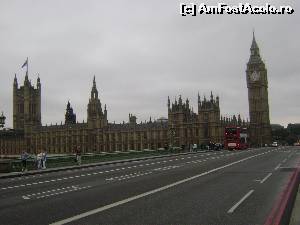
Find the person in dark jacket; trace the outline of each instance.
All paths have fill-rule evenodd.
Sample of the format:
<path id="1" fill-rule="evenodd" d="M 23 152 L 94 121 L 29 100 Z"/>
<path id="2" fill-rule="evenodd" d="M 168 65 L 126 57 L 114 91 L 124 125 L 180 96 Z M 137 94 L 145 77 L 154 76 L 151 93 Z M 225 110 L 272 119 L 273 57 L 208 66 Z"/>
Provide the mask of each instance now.
<path id="1" fill-rule="evenodd" d="M 27 152 L 25 151 L 23 151 L 21 155 L 22 168 L 22 172 L 27 171 L 27 160 L 29 156 Z"/>

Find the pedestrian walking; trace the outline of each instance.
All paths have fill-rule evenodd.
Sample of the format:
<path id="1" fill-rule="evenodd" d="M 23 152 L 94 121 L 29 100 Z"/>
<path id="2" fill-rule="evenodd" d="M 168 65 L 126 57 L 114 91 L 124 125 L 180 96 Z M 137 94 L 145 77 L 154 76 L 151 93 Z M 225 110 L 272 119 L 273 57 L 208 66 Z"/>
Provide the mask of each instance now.
<path id="1" fill-rule="evenodd" d="M 38 170 L 42 168 L 42 153 L 41 151 L 38 155 L 37 153 L 37 168 Z"/>
<path id="2" fill-rule="evenodd" d="M 29 156 L 27 152 L 25 151 L 23 151 L 21 155 L 22 168 L 22 172 L 27 171 L 27 160 Z"/>
<path id="3" fill-rule="evenodd" d="M 47 154 L 44 150 L 42 153 L 42 160 L 41 158 L 42 162 L 42 169 L 46 169 L 46 166 Z"/>
<path id="4" fill-rule="evenodd" d="M 81 150 L 80 146 L 77 146 L 76 151 L 76 161 L 78 165 L 81 165 Z"/>

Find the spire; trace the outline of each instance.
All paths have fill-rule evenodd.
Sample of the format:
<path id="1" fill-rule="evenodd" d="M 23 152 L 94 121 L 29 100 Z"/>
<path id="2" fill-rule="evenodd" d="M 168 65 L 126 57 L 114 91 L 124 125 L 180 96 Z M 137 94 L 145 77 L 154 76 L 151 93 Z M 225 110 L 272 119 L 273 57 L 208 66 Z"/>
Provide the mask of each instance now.
<path id="1" fill-rule="evenodd" d="M 94 74 L 93 80 L 93 84 L 91 94 L 91 98 L 94 99 L 98 99 L 98 91 L 96 85 L 95 75 Z"/>
<path id="2" fill-rule="evenodd" d="M 213 102 L 213 95 L 211 90 L 210 101 Z"/>
<path id="3" fill-rule="evenodd" d="M 37 84 L 37 88 L 40 89 L 41 87 L 40 78 L 38 73 Z"/>
<path id="4" fill-rule="evenodd" d="M 17 87 L 18 85 L 16 74 L 15 72 L 14 81 L 14 86 Z"/>
<path id="5" fill-rule="evenodd" d="M 240 114 L 238 114 L 238 125 L 241 126 L 242 124 L 242 120 Z"/>
<path id="6" fill-rule="evenodd" d="M 182 105 L 182 99 L 180 94 L 179 99 L 179 105 Z"/>
<path id="7" fill-rule="evenodd" d="M 70 108 L 70 104 L 69 99 L 67 105 L 67 110 L 71 109 Z"/>
<path id="8" fill-rule="evenodd" d="M 65 116 L 65 124 L 75 124 L 76 122 L 76 115 L 73 111 L 73 109 L 70 104 L 70 101 L 68 100 L 66 111 Z"/>
<path id="9" fill-rule="evenodd" d="M 252 58 L 252 60 L 256 59 L 260 59 L 260 57 L 259 48 L 255 38 L 254 29 L 253 31 L 253 37 L 251 46 L 250 50 L 251 52 L 250 61 Z"/>
<path id="10" fill-rule="evenodd" d="M 104 107 L 104 113 L 106 119 L 107 117 L 107 110 L 106 103 Z"/>
<path id="11" fill-rule="evenodd" d="M 93 87 L 97 88 L 96 87 L 96 85 L 95 76 L 94 74 L 93 81 Z"/>
<path id="12" fill-rule="evenodd" d="M 258 45 L 257 45 L 255 37 L 254 30 L 253 31 L 253 38 L 252 42 L 251 49 L 258 49 Z"/>

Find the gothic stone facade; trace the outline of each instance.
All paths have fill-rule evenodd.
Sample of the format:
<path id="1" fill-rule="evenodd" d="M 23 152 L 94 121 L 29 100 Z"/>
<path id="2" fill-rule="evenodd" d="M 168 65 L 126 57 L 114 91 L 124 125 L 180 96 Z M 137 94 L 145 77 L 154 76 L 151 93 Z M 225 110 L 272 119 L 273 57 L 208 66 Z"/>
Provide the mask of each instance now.
<path id="1" fill-rule="evenodd" d="M 256 42 L 255 37 L 253 32 L 253 39 L 252 44 L 250 49 L 251 53 L 248 63 L 247 62 L 246 78 L 248 90 L 249 113 L 250 117 L 250 140 L 253 145 L 258 146 L 266 144 L 270 144 L 272 139 L 271 134 L 271 129 L 269 115 L 268 90 L 267 70 L 264 63 L 260 57 L 259 48 Z"/>
<path id="2" fill-rule="evenodd" d="M 242 121 L 240 117 L 225 118 L 220 116 L 219 97 L 214 98 L 212 92 L 209 101 L 204 98 L 202 102 L 198 94 L 198 114 L 193 112 L 187 99 L 183 102 L 181 96 L 172 105 L 168 97 L 168 119 L 162 118 L 154 121 L 150 120 L 146 122 L 137 123 L 137 117 L 129 113 L 129 122 L 118 124 L 108 122 L 106 105 L 102 109 L 102 104 L 99 98 L 95 78 L 94 78 L 89 101 L 87 108 L 87 122 L 76 122 L 76 116 L 70 103 L 68 102 L 65 115 L 65 122 L 58 125 L 41 126 L 41 83 L 39 77 L 37 81 L 37 87 L 35 88 L 28 79 L 28 75 L 26 74 L 23 86 L 19 87 L 16 76 L 14 80 L 13 106 L 14 118 L 14 129 L 2 132 L 0 136 L 0 142 L 1 154 L 19 154 L 24 150 L 33 153 L 37 153 L 44 150 L 50 153 L 73 153 L 76 146 L 80 146 L 84 152 L 106 152 L 121 151 L 164 148 L 172 146 L 175 147 L 188 147 L 192 144 L 203 144 L 210 141 L 215 142 L 222 142 L 224 127 L 230 124 L 239 125 L 245 125 L 245 121 Z"/>
<path id="3" fill-rule="evenodd" d="M 106 152 L 151 149 L 156 149 L 168 147 L 188 147 L 192 144 L 205 144 L 209 142 L 223 142 L 224 128 L 229 125 L 248 126 L 247 122 L 238 117 L 225 118 L 220 115 L 219 97 L 214 97 L 211 92 L 210 98 L 201 100 L 198 93 L 198 109 L 196 114 L 191 107 L 188 98 L 184 102 L 181 96 L 172 103 L 168 96 L 168 119 L 161 118 L 157 120 L 137 123 L 137 117 L 129 113 L 129 122 L 118 124 L 108 122 L 106 105 L 102 109 L 102 104 L 99 98 L 95 78 L 94 78 L 87 110 L 87 122 L 76 122 L 76 115 L 68 101 L 65 117 L 65 123 L 47 126 L 41 126 L 41 85 L 40 78 L 38 78 L 36 88 L 30 82 L 26 73 L 24 85 L 19 87 L 15 76 L 13 87 L 13 130 L 0 131 L 0 154 L 19 154 L 24 150 L 34 153 L 44 150 L 50 153 L 72 153 L 77 145 L 85 152 Z M 259 50 L 254 37 L 251 48 L 251 55 L 247 67 L 246 73 L 249 101 L 250 127 L 251 142 L 255 144 L 269 143 L 271 139 L 271 133 L 269 116 L 268 95 L 267 71 L 264 64 L 259 55 Z"/>

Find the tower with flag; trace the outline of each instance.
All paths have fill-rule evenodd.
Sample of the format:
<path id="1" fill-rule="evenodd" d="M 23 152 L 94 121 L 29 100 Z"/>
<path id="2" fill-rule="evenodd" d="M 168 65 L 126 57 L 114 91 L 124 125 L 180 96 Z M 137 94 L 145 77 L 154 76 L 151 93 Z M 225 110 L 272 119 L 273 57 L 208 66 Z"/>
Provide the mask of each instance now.
<path id="1" fill-rule="evenodd" d="M 35 88 L 29 79 L 28 68 L 28 57 L 21 67 L 22 68 L 26 67 L 26 72 L 24 81 L 23 85 L 19 86 L 16 73 L 15 75 L 13 87 L 13 128 L 17 130 L 23 130 L 29 133 L 33 131 L 36 127 L 41 126 L 41 82 L 38 76 L 36 86 Z"/>

